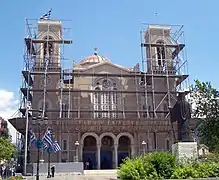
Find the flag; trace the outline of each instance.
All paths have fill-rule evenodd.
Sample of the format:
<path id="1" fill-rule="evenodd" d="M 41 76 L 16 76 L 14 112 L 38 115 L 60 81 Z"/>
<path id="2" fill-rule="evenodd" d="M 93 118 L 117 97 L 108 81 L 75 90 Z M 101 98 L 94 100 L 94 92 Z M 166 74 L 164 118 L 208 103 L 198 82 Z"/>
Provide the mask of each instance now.
<path id="1" fill-rule="evenodd" d="M 44 136 L 42 139 L 43 142 L 45 143 L 45 142 L 50 146 L 52 147 L 53 146 L 53 142 L 52 131 L 51 127 L 48 127 Z"/>
<path id="2" fill-rule="evenodd" d="M 44 14 L 40 19 L 43 20 L 49 20 L 50 18 L 52 9 L 50 9 L 49 12 Z"/>
<path id="3" fill-rule="evenodd" d="M 166 72 L 167 68 L 166 63 L 164 63 L 163 68 L 163 72 Z"/>
<path id="4" fill-rule="evenodd" d="M 53 150 L 55 153 L 61 150 L 61 148 L 57 141 L 54 141 L 53 146 Z"/>
<path id="5" fill-rule="evenodd" d="M 43 143 L 43 151 L 46 152 L 47 152 L 48 146 L 46 143 Z"/>
<path id="6" fill-rule="evenodd" d="M 37 141 L 37 139 L 35 134 L 32 130 L 31 128 L 29 131 L 29 147 Z"/>

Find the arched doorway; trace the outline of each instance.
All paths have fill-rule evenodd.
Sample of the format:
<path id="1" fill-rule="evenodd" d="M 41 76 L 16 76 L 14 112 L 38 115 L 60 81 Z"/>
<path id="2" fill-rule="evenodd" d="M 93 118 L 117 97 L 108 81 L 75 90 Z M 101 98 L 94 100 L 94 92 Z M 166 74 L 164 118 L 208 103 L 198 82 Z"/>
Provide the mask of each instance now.
<path id="1" fill-rule="evenodd" d="M 113 167 L 113 157 L 114 143 L 113 138 L 109 136 L 104 136 L 101 140 L 101 151 L 100 156 L 101 164 L 100 168 L 103 169 L 112 169 Z"/>
<path id="2" fill-rule="evenodd" d="M 83 156 L 84 168 L 87 169 L 91 170 L 92 169 L 97 169 L 97 157 L 96 159 L 97 143 L 95 137 L 91 136 L 87 136 L 84 138 L 83 147 Z"/>
<path id="3" fill-rule="evenodd" d="M 120 166 L 120 165 L 126 157 L 130 156 L 131 154 L 131 142 L 129 138 L 130 137 L 125 136 L 121 136 L 119 139 L 118 144 L 118 166 Z"/>

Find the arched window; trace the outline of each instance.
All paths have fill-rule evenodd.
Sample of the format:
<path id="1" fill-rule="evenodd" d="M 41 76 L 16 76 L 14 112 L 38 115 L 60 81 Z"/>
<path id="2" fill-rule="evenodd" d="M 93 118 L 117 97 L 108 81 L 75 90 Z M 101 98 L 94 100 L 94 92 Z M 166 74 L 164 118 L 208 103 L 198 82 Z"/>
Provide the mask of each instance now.
<path id="1" fill-rule="evenodd" d="M 146 105 L 144 105 L 142 106 L 143 112 L 143 117 L 147 117 L 147 114 Z"/>
<path id="2" fill-rule="evenodd" d="M 112 114 L 112 118 L 117 118 L 117 113 L 115 112 L 117 109 L 117 102 L 118 104 L 117 100 L 118 102 L 117 96 L 117 92 L 112 92 L 111 95 L 112 93 L 111 100 L 111 109 L 113 110 Z M 115 91 L 118 89 L 114 87 L 113 90 Z"/>
<path id="3" fill-rule="evenodd" d="M 169 139 L 166 139 L 166 148 L 169 152 L 170 148 L 170 143 Z"/>
<path id="4" fill-rule="evenodd" d="M 64 118 L 68 118 L 68 104 L 64 103 L 62 103 L 62 117 Z"/>
<path id="5" fill-rule="evenodd" d="M 101 106 L 102 106 L 101 110 L 103 111 L 102 116 L 104 118 L 108 118 L 106 117 L 110 118 L 110 93 L 108 92 L 104 92 L 104 89 L 101 94 Z"/>
<path id="6" fill-rule="evenodd" d="M 48 112 L 47 112 L 50 107 L 50 104 L 48 100 L 45 101 L 45 103 L 45 105 L 43 100 L 42 100 L 41 100 L 38 106 L 38 109 L 43 111 L 45 107 L 45 112 L 44 116 L 47 117 L 48 116 Z"/>
<path id="7" fill-rule="evenodd" d="M 160 45 L 156 47 L 156 52 L 158 65 L 160 66 L 164 66 L 166 57 L 165 49 L 164 45 L 164 41 L 158 40 L 160 41 L 155 42 Z"/>
<path id="8" fill-rule="evenodd" d="M 100 89 L 101 88 L 97 87 L 95 89 L 96 92 L 94 94 L 94 99 L 93 97 L 94 101 L 94 111 L 98 111 L 99 110 L 100 96 Z M 98 118 L 99 116 L 99 112 L 94 112 L 94 118 Z"/>
<path id="9" fill-rule="evenodd" d="M 153 112 L 151 112 L 151 105 L 148 106 L 148 110 L 149 114 L 148 112 L 149 116 L 149 117 L 153 117 Z"/>
<path id="10" fill-rule="evenodd" d="M 94 89 L 98 92 L 94 92 L 93 95 L 93 101 L 94 111 L 104 111 L 100 113 L 96 112 L 94 112 L 94 118 L 101 118 L 99 117 L 106 118 L 115 118 L 117 117 L 117 113 L 115 112 L 117 108 L 118 99 L 117 98 L 117 93 L 112 91 L 112 92 L 109 91 L 113 90 L 117 91 L 116 84 L 116 83 L 111 84 L 113 83 L 109 80 L 108 79 L 104 79 L 101 84 L 98 82 L 97 87 Z"/>
<path id="11" fill-rule="evenodd" d="M 43 58 L 45 62 L 46 58 L 50 61 L 48 62 L 51 62 L 51 59 L 54 52 L 54 44 L 51 42 L 49 41 L 54 39 L 50 36 L 49 37 L 45 37 L 44 40 L 48 40 L 44 42 L 43 45 Z"/>

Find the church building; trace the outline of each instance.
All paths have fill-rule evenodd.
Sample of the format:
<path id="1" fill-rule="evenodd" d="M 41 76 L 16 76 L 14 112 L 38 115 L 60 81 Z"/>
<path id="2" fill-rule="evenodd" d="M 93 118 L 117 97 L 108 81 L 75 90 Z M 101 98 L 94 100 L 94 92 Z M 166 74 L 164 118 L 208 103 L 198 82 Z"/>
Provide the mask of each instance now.
<path id="1" fill-rule="evenodd" d="M 148 25 L 142 32 L 142 40 L 140 48 L 142 49 L 142 62 L 136 62 L 135 67 L 124 67 L 120 65 L 112 63 L 110 59 L 104 57 L 95 49 L 94 53 L 78 62 L 66 67 L 66 60 L 64 52 L 65 46 L 71 46 L 72 40 L 65 39 L 62 21 L 52 20 L 37 20 L 36 25 L 36 29 L 29 25 L 30 32 L 35 32 L 36 35 L 29 33 L 25 40 L 25 44 L 26 50 L 24 58 L 25 66 L 22 72 L 23 78 L 23 83 L 21 89 L 22 94 L 20 106 L 21 117 L 14 118 L 10 120 L 14 127 L 25 136 L 26 122 L 28 118 L 28 126 L 36 133 L 40 131 L 33 117 L 37 117 L 39 109 L 44 112 L 40 127 L 41 138 L 49 125 L 51 127 L 55 138 L 59 143 L 61 147 L 61 151 L 51 154 L 51 162 L 71 162 L 78 161 L 89 162 L 89 169 L 108 169 L 117 168 L 124 158 L 128 156 L 135 156 L 146 152 L 167 150 L 171 150 L 171 146 L 173 142 L 173 134 L 172 127 L 169 116 L 169 108 L 175 104 L 177 92 L 181 89 L 188 76 L 182 69 L 186 61 L 181 54 L 186 45 L 180 41 L 181 30 L 176 30 L 170 26 L 154 25 Z M 33 146 L 29 152 L 29 162 L 37 162 L 37 150 Z M 41 151 L 40 156 L 45 162 L 49 161 L 47 153 Z"/>

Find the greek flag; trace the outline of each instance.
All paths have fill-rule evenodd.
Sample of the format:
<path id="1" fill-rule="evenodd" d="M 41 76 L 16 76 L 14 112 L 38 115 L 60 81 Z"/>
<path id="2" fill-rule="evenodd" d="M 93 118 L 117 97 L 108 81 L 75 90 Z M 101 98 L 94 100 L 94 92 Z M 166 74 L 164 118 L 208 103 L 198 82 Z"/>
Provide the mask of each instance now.
<path id="1" fill-rule="evenodd" d="M 163 66 L 163 72 L 166 72 L 167 69 L 166 62 Z"/>
<path id="2" fill-rule="evenodd" d="M 36 142 L 37 139 L 35 134 L 30 128 L 29 133 L 29 147 Z"/>
<path id="3" fill-rule="evenodd" d="M 43 151 L 46 152 L 47 152 L 48 146 L 46 143 L 43 143 Z"/>
<path id="4" fill-rule="evenodd" d="M 61 148 L 57 141 L 54 141 L 53 148 L 53 150 L 55 153 L 61 150 Z"/>
<path id="5" fill-rule="evenodd" d="M 42 141 L 47 143 L 48 145 L 52 147 L 53 146 L 53 142 L 52 131 L 51 127 L 48 127 L 44 136 L 42 139 Z"/>
<path id="6" fill-rule="evenodd" d="M 50 9 L 48 13 L 46 13 L 42 16 L 41 16 L 40 20 L 49 20 L 50 18 L 52 9 Z"/>

